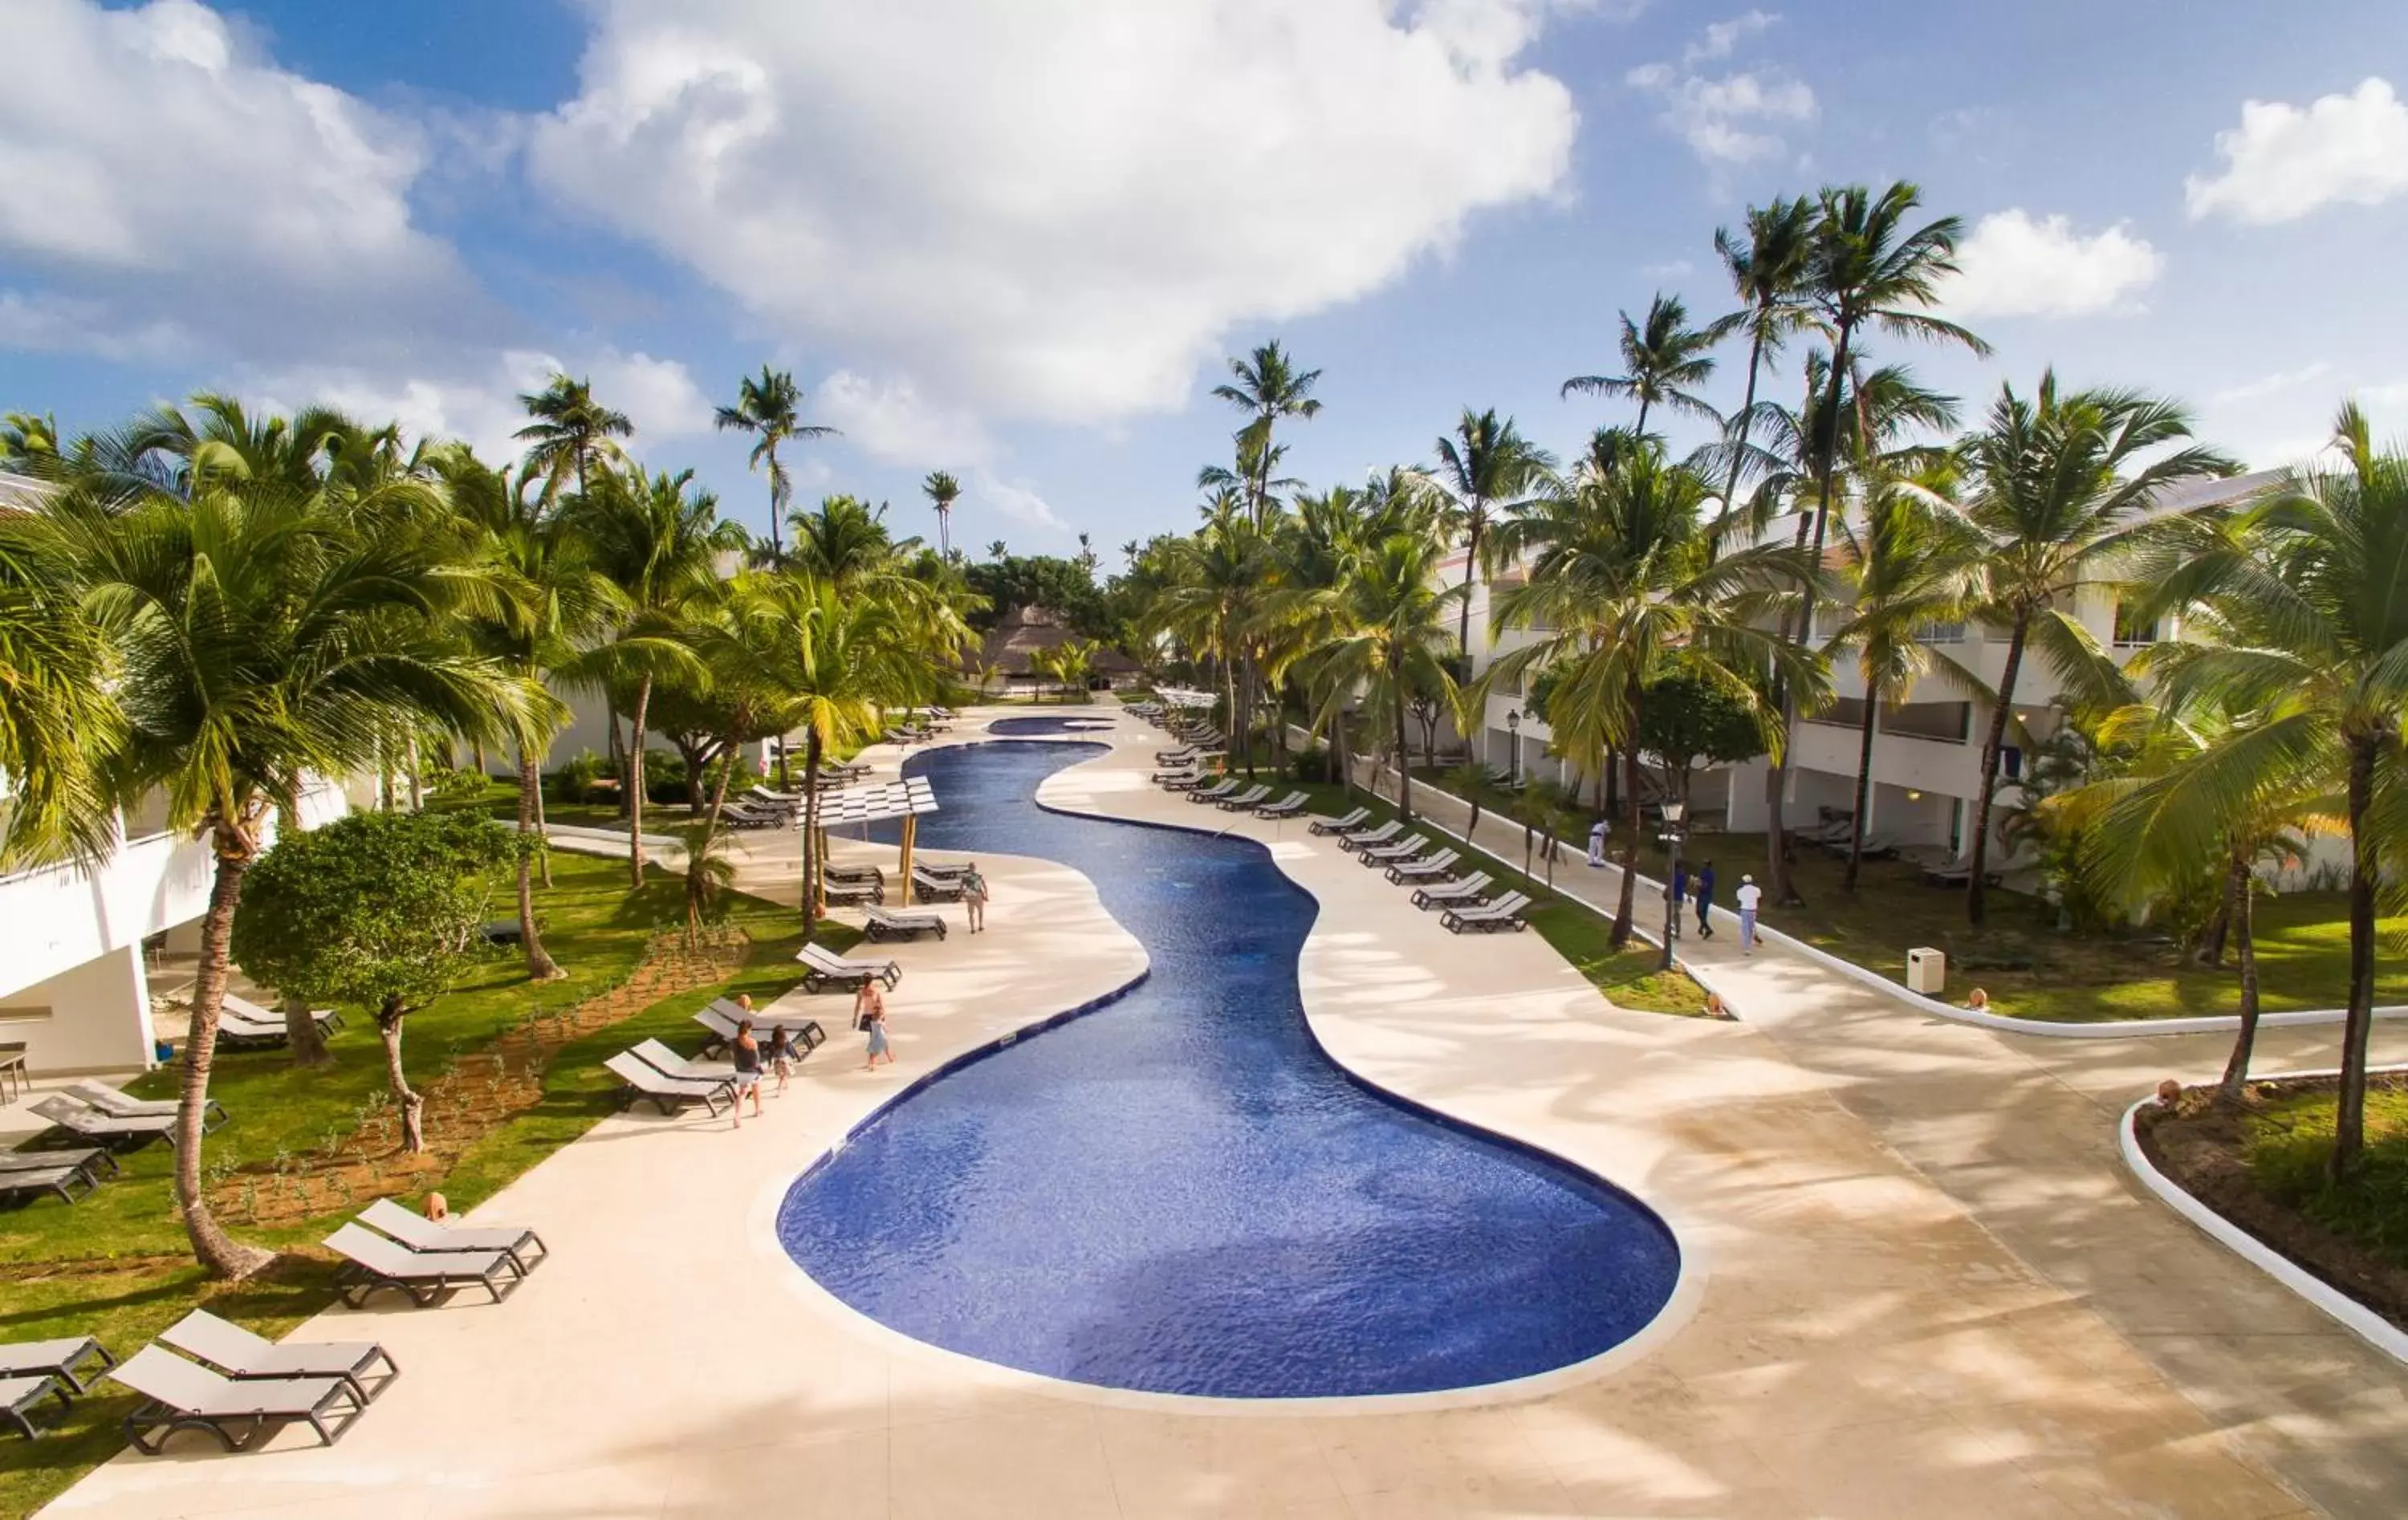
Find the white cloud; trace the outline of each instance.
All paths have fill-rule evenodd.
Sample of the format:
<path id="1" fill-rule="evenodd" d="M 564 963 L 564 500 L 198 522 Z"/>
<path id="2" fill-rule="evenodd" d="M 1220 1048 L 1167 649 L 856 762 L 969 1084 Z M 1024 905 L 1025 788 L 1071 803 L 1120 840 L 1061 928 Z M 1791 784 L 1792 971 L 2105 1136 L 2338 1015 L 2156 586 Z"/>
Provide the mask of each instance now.
<path id="1" fill-rule="evenodd" d="M 317 365 L 250 373 L 237 389 L 272 409 L 288 410 L 305 402 L 330 405 L 373 425 L 395 421 L 409 437 L 464 439 L 491 463 L 515 459 L 524 447 L 511 436 L 528 421 L 518 396 L 541 389 L 554 373 L 565 372 L 590 380 L 598 399 L 626 413 L 636 427 L 629 448 L 640 457 L 653 442 L 698 435 L 711 427 L 713 410 L 681 363 L 603 348 L 566 361 L 538 351 L 512 350 L 476 358 L 439 375 L 387 375 L 354 366 Z"/>
<path id="2" fill-rule="evenodd" d="M 965 411 L 931 403 L 908 378 L 878 381 L 848 370 L 838 370 L 822 382 L 817 396 L 818 411 L 826 423 L 837 427 L 847 439 L 876 457 L 893 463 L 940 467 L 949 460 L 958 465 L 987 460 L 993 452 L 993 442 L 975 417 Z"/>
<path id="3" fill-rule="evenodd" d="M 1743 70 L 1712 78 L 1696 70 L 1699 64 L 1728 59 L 1742 42 L 1763 32 L 1779 19 L 1776 15 L 1752 10 L 1737 18 L 1711 25 L 1684 50 L 1680 66 L 1656 61 L 1627 71 L 1624 82 L 1663 103 L 1662 121 L 1711 165 L 1723 166 L 1781 158 L 1787 151 L 1778 127 L 1813 120 L 1818 108 L 1811 87 L 1777 70 Z"/>
<path id="4" fill-rule="evenodd" d="M 538 181 L 590 215 L 684 262 L 743 302 L 782 338 L 843 348 L 851 363 L 933 406 L 1087 423 L 1177 405 L 1233 324 L 1288 319 L 1377 290 L 1419 256 L 1450 249 L 1473 213 L 1557 193 L 1578 121 L 1563 84 L 1514 64 L 1554 6 L 1540 0 L 1429 0 L 1409 10 L 1383 0 L 1174 0 L 1101 8 L 1074 0 L 930 0 L 872 7 L 827 0 L 593 0 L 595 31 L 580 66 L 581 93 L 536 127 L 530 157 Z"/>
<path id="5" fill-rule="evenodd" d="M 970 508 L 989 507 L 1016 523 L 1055 534 L 1069 533 L 1069 525 L 1026 481 L 1009 482 L 986 471 L 974 471 L 965 486 L 964 503 Z"/>
<path id="6" fill-rule="evenodd" d="M 1656 280 L 1677 280 L 1694 273 L 1695 265 L 1689 259 L 1677 258 L 1670 261 L 1642 265 L 1640 270 L 1641 275 Z"/>
<path id="7" fill-rule="evenodd" d="M 2186 179 L 2186 201 L 2193 219 L 2220 213 L 2250 224 L 2269 224 L 2293 221 L 2331 203 L 2374 205 L 2408 190 L 2408 108 L 2384 79 L 2369 77 L 2352 93 L 2325 95 L 2304 108 L 2279 102 L 2244 101 L 2240 127 L 2216 134 L 2215 148 L 2224 166 L 2215 176 Z"/>
<path id="8" fill-rule="evenodd" d="M 2122 222 L 2086 237 L 2061 214 L 2036 219 L 2018 208 L 1984 217 L 1957 248 L 1960 274 L 1949 281 L 1942 297 L 1952 315 L 2062 317 L 2129 308 L 2130 299 L 2155 281 L 2164 265 L 2163 255 Z"/>
<path id="9" fill-rule="evenodd" d="M 1779 15 L 1753 9 L 1729 20 L 1710 24 L 1698 40 L 1684 50 L 1683 65 L 1728 58 L 1741 40 L 1762 33 L 1780 20 Z"/>
<path id="10" fill-rule="evenodd" d="M 2325 361 L 2316 361 L 2294 370 L 2274 372 L 2255 380 L 2212 393 L 2207 399 L 2210 405 L 2226 405 L 2263 398 L 2303 386 L 2329 373 L 2332 366 Z"/>

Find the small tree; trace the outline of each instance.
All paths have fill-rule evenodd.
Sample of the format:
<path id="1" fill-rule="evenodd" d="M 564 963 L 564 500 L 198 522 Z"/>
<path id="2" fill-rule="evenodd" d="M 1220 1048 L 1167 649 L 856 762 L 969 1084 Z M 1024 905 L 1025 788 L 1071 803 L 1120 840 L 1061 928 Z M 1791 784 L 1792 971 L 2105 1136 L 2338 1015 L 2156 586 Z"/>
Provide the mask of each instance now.
<path id="1" fill-rule="evenodd" d="M 423 1151 L 422 1100 L 407 1082 L 400 1051 L 404 1018 L 449 989 L 477 954 L 490 891 L 500 871 L 517 860 L 520 839 L 493 820 L 460 812 L 408 813 L 355 813 L 311 832 L 285 837 L 252 868 L 231 936 L 234 959 L 250 974 L 294 997 L 368 1006 L 383 1041 L 390 1086 L 408 1152 Z"/>
<path id="2" fill-rule="evenodd" d="M 1694 675 L 1677 674 L 1649 684 L 1645 691 L 1637 729 L 1641 750 L 1655 754 L 1673 776 L 1673 794 L 1685 807 L 1689 800 L 1691 773 L 1701 765 L 1738 764 L 1765 753 L 1761 721 L 1749 704 L 1724 689 Z"/>

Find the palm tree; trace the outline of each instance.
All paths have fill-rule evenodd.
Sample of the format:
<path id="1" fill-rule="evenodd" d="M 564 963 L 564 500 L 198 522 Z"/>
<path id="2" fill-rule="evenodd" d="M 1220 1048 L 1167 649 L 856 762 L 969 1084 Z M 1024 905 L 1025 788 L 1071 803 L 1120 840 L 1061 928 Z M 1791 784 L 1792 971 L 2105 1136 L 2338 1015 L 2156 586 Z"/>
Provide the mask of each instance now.
<path id="1" fill-rule="evenodd" d="M 1640 409 L 1634 431 L 1643 437 L 1650 410 L 1656 403 L 1687 414 L 1720 421 L 1713 409 L 1690 389 L 1704 383 L 1715 367 L 1710 351 L 1741 323 L 1739 317 L 1721 318 L 1701 330 L 1686 328 L 1686 309 L 1680 298 L 1658 294 L 1653 298 L 1643 328 L 1621 312 L 1618 346 L 1626 373 L 1612 377 L 1593 375 L 1575 377 L 1564 382 L 1559 394 L 1588 394 L 1637 399 Z"/>
<path id="2" fill-rule="evenodd" d="M 1952 684 L 1979 697 L 1991 695 L 1977 674 L 1925 640 L 1930 624 L 1960 621 L 1976 585 L 1981 541 L 1960 520 L 1932 509 L 1916 491 L 1917 481 L 1878 480 L 1866 495 L 1863 523 L 1857 531 L 1842 530 L 1850 561 L 1847 573 L 1855 597 L 1844 621 L 1829 640 L 1828 652 L 1851 652 L 1865 691 L 1848 858 L 1842 887 L 1852 894 L 1857 885 L 1870 785 L 1870 772 L 1878 713 L 1885 703 L 1904 703 L 1920 679 L 1937 668 Z"/>
<path id="3" fill-rule="evenodd" d="M 541 702 L 493 661 L 465 649 L 454 617 L 481 591 L 482 577 L 460 557 L 458 538 L 439 517 L 440 488 L 423 478 L 394 479 L 365 494 L 202 466 L 177 486 L 127 491 L 119 478 L 76 482 L 50 504 L 47 523 L 72 562 L 85 606 L 117 645 L 117 691 L 129 731 L 105 765 L 110 790 L 120 797 L 164 792 L 172 825 L 208 838 L 215 864 L 184 1054 L 175 1173 L 175 1194 L 197 1259 L 214 1276 L 245 1277 L 273 1256 L 232 1240 L 215 1221 L 202 1188 L 203 1118 L 228 968 L 228 938 L 244 879 L 278 814 L 291 814 L 314 778 L 346 775 L 373 762 L 385 731 L 431 720 L 459 734 L 485 735 Z"/>
<path id="4" fill-rule="evenodd" d="M 629 857 L 632 885 L 643 885 L 646 724 L 655 681 L 666 674 L 707 679 L 687 640 L 697 612 L 721 593 L 718 565 L 721 555 L 740 553 L 746 538 L 739 526 L 717 520 L 715 495 L 694 488 L 693 470 L 647 476 L 639 466 L 604 476 L 607 484 L 580 502 L 576 528 L 586 536 L 595 566 L 624 593 L 627 620 L 610 644 L 614 661 L 635 680 L 627 764 L 624 785 L 630 831 Z"/>
<path id="5" fill-rule="evenodd" d="M 471 641 L 522 682 L 537 688 L 601 686 L 609 672 L 609 656 L 601 652 L 610 631 L 626 621 L 626 595 L 592 561 L 589 545 L 571 519 L 528 499 L 532 469 L 492 471 L 463 446 L 454 446 L 437 460 L 455 509 L 482 533 L 480 556 L 496 595 L 467 625 Z M 541 765 L 565 710 L 555 703 L 519 713 L 509 736 L 515 748 L 518 782 L 517 828 L 523 845 L 516 868 L 516 902 L 522 948 L 530 980 L 545 982 L 566 976 L 543 944 L 533 906 L 533 879 L 543 859 Z"/>
<path id="6" fill-rule="evenodd" d="M 1212 395 L 1248 411 L 1252 418 L 1237 434 L 1241 472 L 1247 470 L 1248 499 L 1257 530 L 1265 528 L 1270 487 L 1270 473 L 1283 451 L 1272 446 L 1272 433 L 1278 419 L 1293 417 L 1308 420 L 1318 414 L 1322 405 L 1310 394 L 1321 373 L 1318 369 L 1299 373 L 1276 340 L 1255 348 L 1247 359 L 1230 359 L 1227 366 L 1235 382 L 1216 386 Z"/>
<path id="7" fill-rule="evenodd" d="M 1242 512 L 1207 524 L 1195 536 L 1171 541 L 1168 557 L 1169 582 L 1149 614 L 1157 626 L 1175 637 L 1192 654 L 1211 661 L 1219 671 L 1227 733 L 1241 753 L 1251 757 L 1251 724 L 1240 700 L 1237 674 L 1264 591 L 1267 546 Z"/>
<path id="8" fill-rule="evenodd" d="M 931 471 L 923 483 L 922 490 L 931 500 L 939 519 L 940 557 L 950 561 L 952 554 L 950 544 L 950 515 L 953 502 L 961 495 L 961 488 L 957 480 L 945 470 Z"/>
<path id="9" fill-rule="evenodd" d="M 1398 805 L 1400 817 L 1411 820 L 1411 760 L 1405 725 L 1414 695 L 1432 692 L 1451 708 L 1460 699 L 1456 682 L 1446 666 L 1448 605 L 1469 594 L 1464 584 L 1440 589 L 1436 583 L 1441 543 L 1434 537 L 1397 533 L 1370 546 L 1335 594 L 1337 632 L 1326 649 L 1327 681 L 1317 725 L 1334 715 L 1354 692 L 1361 692 L 1367 722 L 1389 728 L 1398 777 Z"/>
<path id="10" fill-rule="evenodd" d="M 1728 476 L 1724 488 L 1721 515 L 1727 517 L 1734 510 L 1742 465 L 1745 459 L 1759 374 L 1766 359 L 1776 355 L 1788 337 L 1807 323 L 1801 294 L 1813 248 L 1815 202 L 1801 195 L 1763 208 L 1750 207 L 1746 214 L 1747 240 L 1743 247 L 1726 229 L 1717 229 L 1713 241 L 1743 308 L 1725 320 L 1748 331 L 1751 348 L 1742 406 L 1732 420 L 1735 428 Z"/>
<path id="11" fill-rule="evenodd" d="M 832 427 L 801 423 L 800 415 L 805 397 L 790 371 L 772 371 L 765 365 L 759 377 L 742 379 L 736 405 L 717 408 L 714 425 L 721 431 L 734 430 L 752 434 L 755 440 L 748 459 L 750 468 L 767 467 L 770 487 L 770 561 L 773 565 L 783 560 L 779 530 L 792 498 L 792 484 L 778 450 L 790 440 L 841 436 Z"/>
<path id="12" fill-rule="evenodd" d="M 520 394 L 519 400 L 533 420 L 512 436 L 528 444 L 528 465 L 546 478 L 543 497 L 548 506 L 557 495 L 564 480 L 573 473 L 579 495 L 584 494 L 591 464 L 624 456 L 617 440 L 633 436 L 634 426 L 629 417 L 595 400 L 590 382 L 556 372 L 542 392 Z"/>
<path id="13" fill-rule="evenodd" d="M 2197 605 L 2212 615 L 2207 638 L 2160 645 L 2151 654 L 2164 701 L 2181 710 L 2199 704 L 2259 715 L 2242 736 L 2214 746 L 2200 787 L 2215 804 L 2170 816 L 2160 826 L 2196 831 L 2272 780 L 2302 768 L 2341 797 L 2351 843 L 2349 988 L 2330 1172 L 2337 1180 L 2355 1172 L 2363 1154 L 2368 1046 L 2372 1025 L 2378 889 L 2408 853 L 2408 779 L 2401 757 L 2402 714 L 2408 714 L 2408 454 L 2373 448 L 2365 418 L 2354 405 L 2343 408 L 2335 428 L 2340 467 L 2305 466 L 2220 529 L 2179 523 L 2170 532 L 2159 591 L 2146 609 Z"/>
<path id="14" fill-rule="evenodd" d="M 990 542 L 986 551 L 990 560 L 999 563 L 1008 557 L 1009 552 L 1008 546 L 1005 540 L 998 538 Z"/>
<path id="15" fill-rule="evenodd" d="M 0 814 L 0 870 L 67 858 L 98 861 L 116 844 L 116 811 L 94 761 L 115 746 L 123 725 L 115 694 L 112 650 L 79 603 L 73 563 L 36 513 L 22 513 L 0 505 L 0 770 L 11 786 Z"/>
<path id="16" fill-rule="evenodd" d="M 2087 586 L 2114 587 L 2130 566 L 2116 561 L 2164 526 L 2151 517 L 2158 494 L 2185 480 L 2233 473 L 2239 466 L 2225 456 L 2202 446 L 2174 448 L 2191 433 L 2189 415 L 2177 404 L 2136 392 L 2100 389 L 2059 394 L 2053 371 L 2029 399 L 2004 386 L 1984 427 L 1961 442 L 1958 452 L 1972 483 L 1962 515 L 1985 543 L 1983 572 L 1971 609 L 1982 623 L 2008 632 L 2008 646 L 1981 761 L 1968 891 L 1969 923 L 1984 923 L 1990 820 L 2011 712 L 2027 651 L 2035 649 L 2057 673 L 2061 688 L 2103 709 L 2119 705 L 2128 697 L 2119 673 L 2075 614 L 2076 595 Z"/>
<path id="17" fill-rule="evenodd" d="M 848 592 L 830 581 L 799 571 L 748 575 L 733 595 L 738 616 L 764 624 L 748 637 L 781 652 L 757 677 L 805 735 L 802 918 L 807 937 L 816 921 L 820 906 L 819 773 L 828 751 L 879 731 L 884 708 L 935 696 L 937 668 L 920 654 L 916 638 L 882 588 Z"/>
<path id="18" fill-rule="evenodd" d="M 1689 468 L 1666 463 L 1660 445 L 1645 438 L 1613 452 L 1601 468 L 1584 467 L 1568 489 L 1540 502 L 1500 527 L 1500 552 L 1529 554 L 1528 578 L 1501 597 L 1493 616 L 1497 626 L 1544 629 L 1541 638 L 1498 659 L 1481 678 L 1481 695 L 1537 670 L 1555 676 L 1543 708 L 1559 744 L 1586 768 L 1600 769 L 1609 750 L 1623 755 L 1629 825 L 1612 942 L 1620 947 L 1633 932 L 1639 841 L 1641 835 L 1639 737 L 1645 687 L 1675 674 L 1687 674 L 1721 689 L 1760 717 L 1768 749 L 1779 750 L 1783 728 L 1749 675 L 1770 668 L 1809 692 L 1826 685 L 1820 660 L 1763 626 L 1769 610 L 1808 573 L 1793 548 L 1762 545 L 1715 559 L 1699 520 L 1709 485 Z"/>
<path id="19" fill-rule="evenodd" d="M 1453 496 L 1452 525 L 1464 534 L 1468 554 L 1458 614 L 1458 652 L 1469 658 L 1468 635 L 1471 582 L 1487 566 L 1485 536 L 1498 510 L 1517 510 L 1527 495 L 1545 486 L 1556 463 L 1550 454 L 1522 437 L 1511 417 L 1499 420 L 1494 409 L 1476 414 L 1465 408 L 1453 437 L 1442 437 L 1436 441 L 1440 479 Z"/>

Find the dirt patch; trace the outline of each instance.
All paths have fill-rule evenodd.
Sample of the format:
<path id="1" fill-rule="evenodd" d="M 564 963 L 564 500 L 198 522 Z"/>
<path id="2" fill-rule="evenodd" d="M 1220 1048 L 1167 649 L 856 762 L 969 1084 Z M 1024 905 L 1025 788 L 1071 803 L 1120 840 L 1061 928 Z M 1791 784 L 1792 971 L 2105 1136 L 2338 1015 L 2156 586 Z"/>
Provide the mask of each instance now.
<path id="1" fill-rule="evenodd" d="M 2335 1079 L 2316 1078 L 2250 1083 L 2244 1104 L 2238 1109 L 2214 1106 L 2212 1088 L 2188 1090 L 2172 1111 L 2145 1106 L 2136 1117 L 2136 1133 L 2149 1160 L 2195 1197 L 2314 1276 L 2371 1309 L 2400 1328 L 2408 1329 L 2408 1269 L 2386 1260 L 2373 1249 L 2309 1217 L 2262 1188 L 2245 1159 L 2249 1119 L 2273 1100 L 2333 1093 Z M 2408 1091 L 2408 1079 L 2399 1074 L 2374 1074 L 2369 1090 Z"/>
<path id="2" fill-rule="evenodd" d="M 481 1050 L 453 1056 L 442 1074 L 423 1087 L 424 1150 L 412 1155 L 402 1149 L 398 1116 L 382 1089 L 357 1113 L 351 1127 L 331 1129 L 312 1152 L 215 1174 L 210 1180 L 211 1205 L 226 1219 L 254 1225 L 291 1226 L 373 1199 L 435 1186 L 482 1137 L 543 1100 L 545 1072 L 560 1049 L 586 1035 L 637 1014 L 666 997 L 724 981 L 743 966 L 751 941 L 738 929 L 711 931 L 691 944 L 682 929 L 657 933 L 629 978 L 568 1008 L 548 1011 L 535 1005 L 518 1025 Z"/>

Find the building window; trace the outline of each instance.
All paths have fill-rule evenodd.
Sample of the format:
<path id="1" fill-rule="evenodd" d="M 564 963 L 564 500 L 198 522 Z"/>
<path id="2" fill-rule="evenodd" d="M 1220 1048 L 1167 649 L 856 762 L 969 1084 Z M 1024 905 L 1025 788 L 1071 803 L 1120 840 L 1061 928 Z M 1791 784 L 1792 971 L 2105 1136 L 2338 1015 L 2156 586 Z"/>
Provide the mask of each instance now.
<path id="1" fill-rule="evenodd" d="M 1838 697 L 1827 708 L 1807 716 L 1805 721 L 1854 729 L 1860 728 L 1865 713 L 1865 703 L 1862 698 Z"/>
<path id="2" fill-rule="evenodd" d="M 2141 620 L 2120 602 L 2116 608 L 2114 628 L 2114 644 L 2119 648 L 2133 648 L 2150 645 L 2161 640 L 2160 624 L 2157 620 Z"/>
<path id="3" fill-rule="evenodd" d="M 1966 634 L 1966 624 L 1962 621 L 1927 624 L 1918 629 L 1915 637 L 1919 642 L 1940 644 L 1953 644 L 1964 641 Z"/>
<path id="4" fill-rule="evenodd" d="M 1962 745 L 1967 741 L 1971 729 L 1971 704 L 1964 702 L 1932 702 L 1885 706 L 1880 724 L 1883 733 Z"/>

